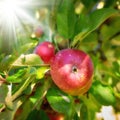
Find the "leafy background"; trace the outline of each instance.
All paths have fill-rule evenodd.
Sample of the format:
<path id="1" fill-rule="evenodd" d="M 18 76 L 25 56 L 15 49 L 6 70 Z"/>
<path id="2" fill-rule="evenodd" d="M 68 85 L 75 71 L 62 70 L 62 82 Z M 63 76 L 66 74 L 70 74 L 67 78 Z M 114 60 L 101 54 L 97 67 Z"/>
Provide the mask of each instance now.
<path id="1" fill-rule="evenodd" d="M 52 5 L 47 4 L 33 9 L 34 13 L 38 12 L 40 17 L 38 17 L 39 24 L 34 25 L 24 24 L 26 32 L 17 32 L 17 43 L 11 40 L 13 45 L 7 44 L 3 42 L 3 35 L 0 36 L 0 100 L 0 120 L 27 120 L 38 119 L 49 120 L 47 113 L 51 111 L 64 114 L 66 120 L 96 120 L 96 114 L 101 111 L 102 106 L 112 106 L 113 109 L 116 115 L 120 113 L 120 49 L 120 7 L 120 1 L 118 0 L 76 0 L 54 0 L 54 4 Z M 93 83 L 89 91 L 84 95 L 74 97 L 64 93 L 55 86 L 51 79 L 49 72 L 50 66 L 44 64 L 40 58 L 34 53 L 34 49 L 39 42 L 45 41 L 46 40 L 51 41 L 55 46 L 56 52 L 62 49 L 70 47 L 71 48 L 80 49 L 84 51 L 90 55 L 93 61 L 94 65 L 94 72 Z M 34 27 L 41 27 L 44 32 L 43 36 L 35 36 Z M 8 43 L 10 42 L 8 39 Z"/>

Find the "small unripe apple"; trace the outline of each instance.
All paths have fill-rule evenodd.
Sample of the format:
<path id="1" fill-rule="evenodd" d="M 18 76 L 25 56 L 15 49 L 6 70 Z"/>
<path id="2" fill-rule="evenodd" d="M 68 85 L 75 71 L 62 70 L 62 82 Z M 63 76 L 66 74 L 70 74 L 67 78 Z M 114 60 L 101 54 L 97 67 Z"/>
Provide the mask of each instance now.
<path id="1" fill-rule="evenodd" d="M 42 36 L 44 33 L 43 29 L 41 27 L 37 27 L 34 32 L 36 38 L 37 37 L 38 38 Z"/>
<path id="2" fill-rule="evenodd" d="M 90 87 L 92 83 L 93 69 L 93 64 L 91 59 L 88 54 L 80 50 L 70 49 L 66 49 L 59 51 L 53 58 L 51 64 L 51 75 L 54 82 L 60 89 L 67 93 L 75 96 L 86 93 Z"/>
<path id="3" fill-rule="evenodd" d="M 36 54 L 40 56 L 40 57 L 44 62 L 45 63 L 49 64 L 51 60 L 51 59 L 55 54 L 55 50 L 54 46 L 51 42 L 47 41 L 41 43 L 36 47 L 35 52 Z"/>

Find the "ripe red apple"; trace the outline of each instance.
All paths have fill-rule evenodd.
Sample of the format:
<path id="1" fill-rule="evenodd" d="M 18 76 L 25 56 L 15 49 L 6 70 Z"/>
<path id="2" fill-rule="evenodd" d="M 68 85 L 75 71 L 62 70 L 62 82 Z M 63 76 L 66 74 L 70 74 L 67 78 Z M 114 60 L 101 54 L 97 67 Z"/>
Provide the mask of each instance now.
<path id="1" fill-rule="evenodd" d="M 45 63 L 49 64 L 51 59 L 55 54 L 55 49 L 52 43 L 47 41 L 41 43 L 36 47 L 35 52 L 38 56 L 39 55 L 44 62 Z"/>
<path id="2" fill-rule="evenodd" d="M 64 120 L 64 115 L 59 113 L 48 113 L 48 116 L 50 120 Z"/>
<path id="3" fill-rule="evenodd" d="M 44 32 L 42 28 L 41 27 L 37 27 L 35 30 L 34 35 L 35 33 L 35 37 L 39 38 L 40 37 L 44 34 Z"/>
<path id="4" fill-rule="evenodd" d="M 93 68 L 93 64 L 90 57 L 84 52 L 80 50 L 70 49 L 66 49 L 59 51 L 53 58 L 51 64 L 51 75 L 54 82 L 60 89 L 69 94 L 74 95 L 78 95 L 83 94 L 88 91 L 92 83 Z"/>

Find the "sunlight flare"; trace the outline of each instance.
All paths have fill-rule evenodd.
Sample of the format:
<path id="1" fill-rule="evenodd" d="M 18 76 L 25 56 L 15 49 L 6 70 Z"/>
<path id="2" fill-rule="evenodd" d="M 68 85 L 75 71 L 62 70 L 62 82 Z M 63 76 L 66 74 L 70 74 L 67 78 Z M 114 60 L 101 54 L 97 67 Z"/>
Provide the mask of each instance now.
<path id="1" fill-rule="evenodd" d="M 24 0 L 26 1 L 22 0 L 4 0 L 0 1 L 0 14 L 1 18 L 0 19 L 0 34 L 2 42 L 2 43 L 6 44 L 8 41 L 8 44 L 12 44 L 17 42 L 17 31 L 22 31 L 23 33 L 27 32 L 24 30 L 24 25 L 33 25 L 37 23 L 38 22 L 34 15 L 35 2 L 32 0 Z M 12 42 L 9 41 L 13 40 L 12 41 Z"/>

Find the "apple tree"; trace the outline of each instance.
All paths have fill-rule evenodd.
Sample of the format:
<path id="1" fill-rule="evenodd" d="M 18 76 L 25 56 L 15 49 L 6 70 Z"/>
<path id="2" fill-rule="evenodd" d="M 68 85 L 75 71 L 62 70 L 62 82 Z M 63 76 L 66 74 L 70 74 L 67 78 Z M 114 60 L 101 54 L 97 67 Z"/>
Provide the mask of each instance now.
<path id="1" fill-rule="evenodd" d="M 16 33 L 17 42 L 15 42 L 13 33 L 7 37 L 7 31 L 4 31 L 0 20 L 0 65 L 0 120 L 76 120 L 97 120 L 96 114 L 101 111 L 102 106 L 111 106 L 114 110 L 116 114 L 120 113 L 120 10 L 120 0 L 53 0 L 51 4 L 49 0 L 45 2 L 48 3 L 41 6 L 33 7 L 31 10 L 33 14 L 37 13 L 37 23 L 33 25 L 29 24 L 25 21 L 22 21 L 23 29 L 19 31 L 19 28 L 15 29 Z M 8 39 L 8 43 L 4 41 Z"/>

